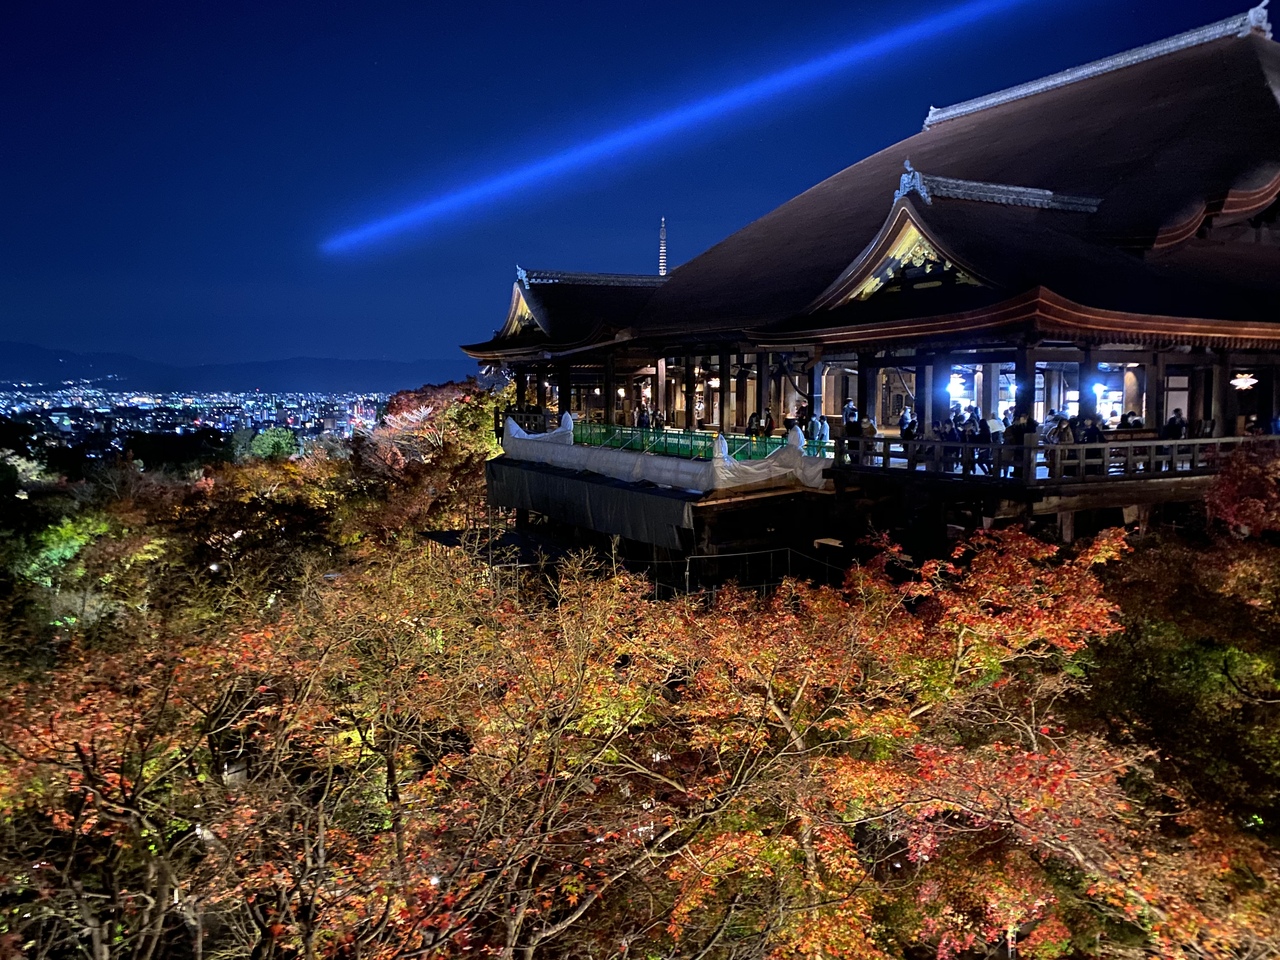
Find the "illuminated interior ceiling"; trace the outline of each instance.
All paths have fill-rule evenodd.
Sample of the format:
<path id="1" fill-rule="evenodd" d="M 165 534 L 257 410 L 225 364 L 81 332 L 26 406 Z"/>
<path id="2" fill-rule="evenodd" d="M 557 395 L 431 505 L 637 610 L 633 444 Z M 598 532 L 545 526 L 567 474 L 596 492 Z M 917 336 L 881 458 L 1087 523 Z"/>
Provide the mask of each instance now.
<path id="1" fill-rule="evenodd" d="M 904 218 L 887 252 L 850 293 L 835 305 L 839 306 L 855 301 L 865 301 L 878 292 L 900 292 L 906 289 L 928 289 L 950 283 L 974 286 L 983 286 L 979 281 L 959 268 L 936 248 L 910 218 Z"/>

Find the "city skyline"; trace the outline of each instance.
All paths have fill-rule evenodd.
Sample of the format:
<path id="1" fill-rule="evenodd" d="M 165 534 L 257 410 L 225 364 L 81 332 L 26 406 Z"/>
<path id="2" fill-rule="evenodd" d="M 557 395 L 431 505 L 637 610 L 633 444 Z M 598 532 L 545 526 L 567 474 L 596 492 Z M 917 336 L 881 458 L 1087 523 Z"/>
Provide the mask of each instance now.
<path id="1" fill-rule="evenodd" d="M 499 3 L 428 11 L 393 3 L 304 17 L 298 4 L 226 5 L 215 11 L 16 5 L 4 13 L 3 103 L 19 145 L 0 159 L 11 193 L 0 248 L 0 338 L 83 352 L 116 351 L 176 364 L 309 356 L 459 359 L 457 343 L 483 339 L 503 318 L 501 295 L 517 264 L 541 268 L 656 273 L 658 221 L 666 217 L 673 268 L 805 188 L 910 132 L 928 110 L 1239 12 L 1248 2 L 1139 0 L 1098 19 L 1099 3 L 1029 5 L 722 121 L 475 214 L 445 231 L 348 258 L 323 257 L 316 249 L 326 236 L 439 189 L 450 189 L 658 112 L 904 23 L 898 10 L 883 3 L 816 2 L 799 9 L 746 2 L 732 16 L 663 4 L 643 10 L 608 10 L 562 1 L 533 11 Z M 935 15 L 956 5 L 930 2 L 913 9 L 912 20 Z"/>

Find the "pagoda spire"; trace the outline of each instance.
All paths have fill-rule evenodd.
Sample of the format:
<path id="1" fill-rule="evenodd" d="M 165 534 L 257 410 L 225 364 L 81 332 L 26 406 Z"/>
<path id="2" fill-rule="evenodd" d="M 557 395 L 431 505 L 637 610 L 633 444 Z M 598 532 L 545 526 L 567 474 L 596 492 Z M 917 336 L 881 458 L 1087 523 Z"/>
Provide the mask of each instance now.
<path id="1" fill-rule="evenodd" d="M 667 236 L 665 224 L 665 216 L 661 220 L 659 239 L 659 253 L 658 276 L 666 276 L 667 272 Z"/>

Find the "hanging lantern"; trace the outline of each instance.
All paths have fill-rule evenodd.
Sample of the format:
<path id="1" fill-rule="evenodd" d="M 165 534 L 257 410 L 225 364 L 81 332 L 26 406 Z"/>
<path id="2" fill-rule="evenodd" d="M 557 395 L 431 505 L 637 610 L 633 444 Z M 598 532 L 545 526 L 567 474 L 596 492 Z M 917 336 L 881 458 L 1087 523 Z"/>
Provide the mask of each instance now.
<path id="1" fill-rule="evenodd" d="M 1250 389 L 1259 382 L 1257 378 L 1246 372 L 1240 372 L 1233 379 L 1229 381 L 1234 388 L 1238 390 L 1246 390 Z"/>

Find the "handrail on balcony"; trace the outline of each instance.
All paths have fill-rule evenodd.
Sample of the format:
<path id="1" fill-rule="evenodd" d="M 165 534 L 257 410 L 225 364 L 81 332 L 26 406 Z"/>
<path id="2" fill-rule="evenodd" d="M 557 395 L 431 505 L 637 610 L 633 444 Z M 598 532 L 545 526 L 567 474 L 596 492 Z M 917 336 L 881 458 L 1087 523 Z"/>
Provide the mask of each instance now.
<path id="1" fill-rule="evenodd" d="M 889 437 L 841 439 L 836 440 L 835 464 L 866 472 L 898 470 L 981 479 L 1013 479 L 1028 485 L 1068 482 L 1099 482 L 1140 479 L 1157 479 L 1215 473 L 1228 455 L 1247 444 L 1280 442 L 1280 437 L 1266 436 L 1178 440 L 1134 440 L 1081 444 L 1002 445 L 933 440 L 904 441 Z"/>

